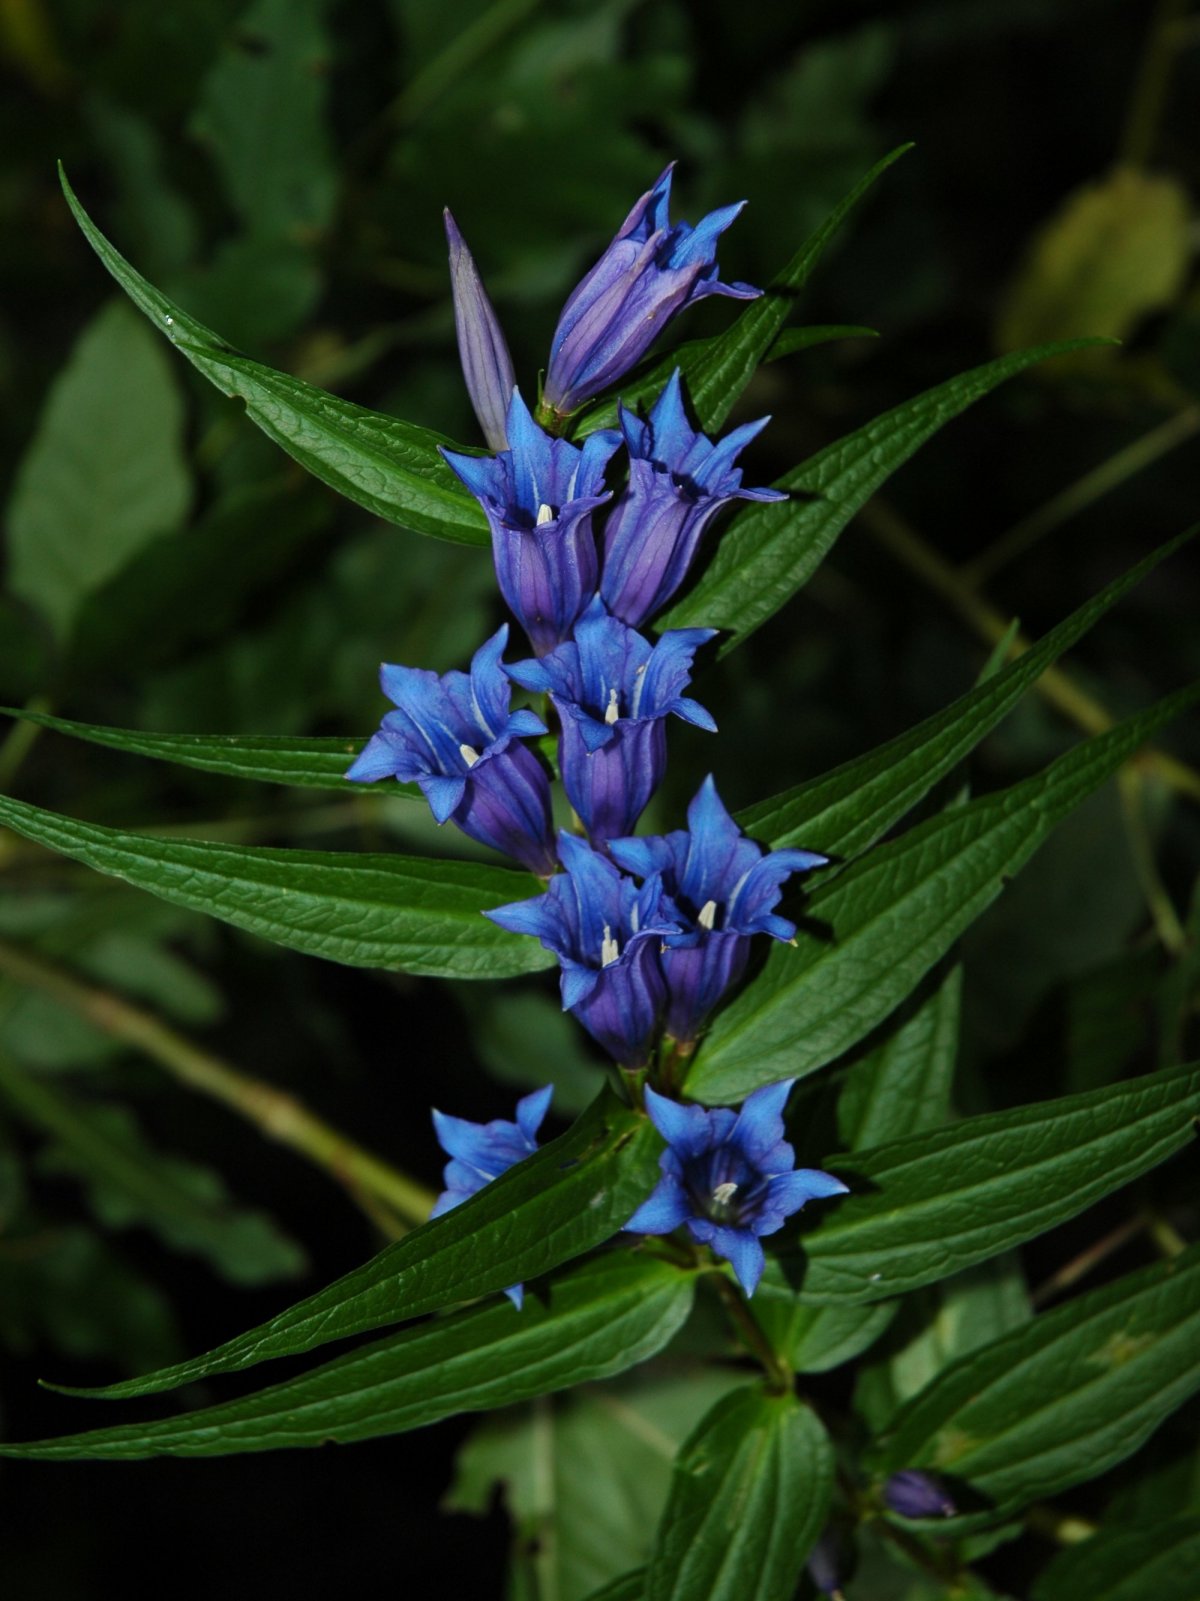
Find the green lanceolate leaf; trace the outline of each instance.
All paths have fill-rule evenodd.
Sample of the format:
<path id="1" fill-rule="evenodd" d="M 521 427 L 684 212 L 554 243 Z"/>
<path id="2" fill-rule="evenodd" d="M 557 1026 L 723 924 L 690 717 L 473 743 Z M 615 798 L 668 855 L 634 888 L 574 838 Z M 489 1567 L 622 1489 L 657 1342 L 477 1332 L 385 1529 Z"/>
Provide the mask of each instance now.
<path id="1" fill-rule="evenodd" d="M 568 1132 L 502 1175 L 460 1206 L 431 1221 L 330 1286 L 205 1355 L 146 1376 L 91 1393 L 114 1398 L 153 1393 L 219 1373 L 236 1371 L 274 1357 L 302 1353 L 333 1340 L 403 1321 L 541 1275 L 606 1241 L 621 1228 L 657 1183 L 660 1140 L 648 1120 L 622 1105 L 606 1090 Z"/>
<path id="2" fill-rule="evenodd" d="M 1200 685 L 1179 692 L 1113 729 L 1080 744 L 1028 780 L 939 815 L 857 861 L 828 886 L 814 891 L 807 908 L 810 920 L 828 928 L 827 938 L 802 933 L 798 948 L 776 946 L 756 980 L 717 1017 L 686 1083 L 690 1094 L 708 1104 L 737 1102 L 757 1086 L 813 1072 L 853 1046 L 890 1013 L 993 900 L 1063 818 L 1110 776 L 1158 729 L 1200 699 Z"/>
<path id="3" fill-rule="evenodd" d="M 799 1298 L 791 1279 L 799 1276 L 793 1263 L 784 1264 L 778 1255 L 768 1256 L 766 1269 L 755 1294 L 754 1311 L 773 1349 L 782 1353 L 797 1373 L 827 1372 L 865 1353 L 888 1328 L 900 1306 L 898 1301 L 883 1301 L 867 1304 L 812 1305 Z"/>
<path id="4" fill-rule="evenodd" d="M 1031 1592 L 1031 1601 L 1194 1601 L 1200 1569 L 1200 1516 L 1180 1516 L 1137 1527 L 1104 1527 L 1081 1544 L 1061 1551 L 1038 1576 Z"/>
<path id="5" fill-rule="evenodd" d="M 786 1601 L 795 1591 L 805 1558 L 823 1529 L 834 1473 L 833 1450 L 818 1419 L 793 1395 L 771 1396 L 755 1385 L 732 1392 L 712 1408 L 680 1451 L 646 1578 L 645 1601 Z"/>
<path id="6" fill-rule="evenodd" d="M 965 1483 L 990 1504 L 988 1510 L 952 1520 L 947 1527 L 966 1528 L 999 1517 L 1100 1474 L 1135 1451 L 1163 1419 L 1200 1387 L 1200 1249 L 1194 1248 L 1172 1261 L 1142 1270 L 1046 1314 L 953 1364 L 903 1408 L 879 1450 L 880 1472 L 912 1467 L 933 1468 Z"/>
<path id="7" fill-rule="evenodd" d="M 78 821 L 0 796 L 0 822 L 30 840 L 188 909 L 201 911 L 288 948 L 349 965 L 393 969 L 439 977 L 498 977 L 539 970 L 552 959 L 534 943 L 504 932 L 482 915 L 483 910 L 525 897 L 536 882 L 520 872 L 478 864 L 387 855 L 308 851 L 155 838 Z"/>
<path id="8" fill-rule="evenodd" d="M 131 1424 L 6 1449 L 9 1455 L 42 1460 L 212 1456 L 353 1441 L 409 1431 L 455 1414 L 502 1406 L 621 1372 L 658 1352 L 682 1324 L 692 1304 L 693 1280 L 658 1259 L 622 1251 L 583 1266 L 551 1285 L 544 1297 L 530 1288 L 521 1312 L 505 1300 L 437 1320 L 374 1343 L 301 1376 L 236 1401 L 145 1424 Z"/>
<path id="9" fill-rule="evenodd" d="M 1193 527 L 1156 550 L 1092 598 L 1001 671 L 983 681 L 941 711 L 886 744 L 825 774 L 738 812 L 737 820 L 748 833 L 770 842 L 773 848 L 796 845 L 846 856 L 857 854 L 873 843 L 912 808 L 1014 708 L 1043 672 L 1096 624 L 1123 595 L 1196 534 Z"/>
<path id="10" fill-rule="evenodd" d="M 877 489 L 929 438 L 954 417 L 1005 380 L 1050 357 L 1097 341 L 1073 341 L 1039 347 L 987 363 L 913 398 L 824 449 L 775 483 L 798 496 L 788 504 L 767 504 L 742 511 L 724 532 L 712 561 L 692 591 L 658 620 L 657 626 L 670 629 L 701 624 L 729 632 L 721 651 L 733 649 L 785 604 L 819 566 L 843 528 Z"/>
<path id="11" fill-rule="evenodd" d="M 851 1190 L 801 1241 L 805 1264 L 799 1290 L 809 1302 L 867 1302 L 897 1295 L 944 1278 L 1033 1237 L 1070 1218 L 1191 1142 L 1200 1108 L 1200 1062 L 1095 1091 L 981 1116 L 825 1162 L 845 1178 Z"/>
<path id="12" fill-rule="evenodd" d="M 645 1591 L 646 1571 L 643 1567 L 624 1575 L 593 1592 L 586 1601 L 643 1601 Z"/>
<path id="13" fill-rule="evenodd" d="M 438 455 L 437 444 L 453 442 L 429 430 L 360 407 L 245 357 L 163 295 L 138 274 L 91 222 L 60 169 L 64 193 L 78 224 L 106 268 L 150 321 L 224 394 L 242 399 L 250 418 L 308 471 L 375 515 L 415 531 L 458 542 L 482 545 L 489 539 L 483 515 Z"/>
<path id="14" fill-rule="evenodd" d="M 944 1124 L 948 1114 L 958 1046 L 962 982 L 962 967 L 955 966 L 909 1017 L 902 1020 L 875 1048 L 853 1063 L 847 1073 L 837 1101 L 838 1134 L 847 1149 L 858 1150 Z"/>
<path id="15" fill-rule="evenodd" d="M 164 734 L 81 723 L 41 713 L 0 706 L 0 713 L 79 739 L 130 754 L 169 762 L 233 778 L 334 791 L 350 796 L 368 788 L 420 800 L 418 786 L 385 780 L 373 785 L 349 784 L 344 773 L 365 743 L 365 737 L 304 737 L 265 735 Z"/>

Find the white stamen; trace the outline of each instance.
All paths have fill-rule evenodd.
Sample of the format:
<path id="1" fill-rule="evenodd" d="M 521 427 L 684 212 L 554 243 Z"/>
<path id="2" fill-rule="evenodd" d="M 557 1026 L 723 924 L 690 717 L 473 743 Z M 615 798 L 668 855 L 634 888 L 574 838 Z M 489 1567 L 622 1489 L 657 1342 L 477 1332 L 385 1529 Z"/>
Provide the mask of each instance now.
<path id="1" fill-rule="evenodd" d="M 612 726 L 619 718 L 618 690 L 614 687 L 609 690 L 609 699 L 604 718 L 606 724 Z"/>
<path id="2" fill-rule="evenodd" d="M 554 512 L 551 506 L 545 503 L 540 503 L 536 518 L 536 525 L 541 526 L 553 520 L 554 516 Z"/>
<path id="3" fill-rule="evenodd" d="M 699 913 L 697 920 L 700 926 L 709 930 L 713 930 L 715 926 L 715 919 L 717 911 L 717 903 L 711 899 L 704 904 Z"/>
<path id="4" fill-rule="evenodd" d="M 605 924 L 601 948 L 601 967 L 606 967 L 619 960 L 620 952 L 618 941 L 612 937 L 610 926 Z"/>
<path id="5" fill-rule="evenodd" d="M 739 1187 L 737 1183 L 732 1181 L 726 1181 L 716 1186 L 712 1192 L 712 1201 L 719 1206 L 725 1206 L 732 1198 Z"/>
<path id="6" fill-rule="evenodd" d="M 460 754 L 469 768 L 473 767 L 479 759 L 478 752 L 472 747 L 466 743 L 462 743 L 459 748 Z"/>

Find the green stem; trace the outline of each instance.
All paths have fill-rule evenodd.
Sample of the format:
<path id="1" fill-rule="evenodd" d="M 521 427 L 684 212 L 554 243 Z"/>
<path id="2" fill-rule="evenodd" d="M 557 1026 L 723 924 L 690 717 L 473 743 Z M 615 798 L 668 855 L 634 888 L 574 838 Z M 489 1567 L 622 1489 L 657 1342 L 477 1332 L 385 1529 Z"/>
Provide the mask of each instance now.
<path id="1" fill-rule="evenodd" d="M 19 721 L 12 726 L 0 747 L 0 793 L 7 793 L 23 761 L 42 731 L 41 725 Z M 47 697 L 39 695 L 28 700 L 25 710 L 35 712 L 48 712 L 51 704 Z"/>
<path id="2" fill-rule="evenodd" d="M 792 1389 L 794 1376 L 790 1365 L 780 1353 L 776 1352 L 754 1314 L 744 1293 L 722 1269 L 714 1274 L 717 1289 L 736 1334 L 746 1348 L 762 1366 L 766 1377 L 768 1392 L 775 1394 L 786 1394 Z"/>
<path id="3" fill-rule="evenodd" d="M 1119 146 L 1119 162 L 1133 166 L 1143 166 L 1151 159 L 1157 139 L 1189 0 L 1160 0 L 1148 37 L 1133 89 Z"/>
<path id="4" fill-rule="evenodd" d="M 1136 875 L 1163 948 L 1174 958 L 1181 956 L 1188 947 L 1188 937 L 1159 872 L 1152 841 L 1145 817 L 1144 798 L 1145 785 L 1143 775 L 1133 768 L 1125 768 L 1118 775 L 1118 789 L 1121 801 L 1126 834 Z"/>

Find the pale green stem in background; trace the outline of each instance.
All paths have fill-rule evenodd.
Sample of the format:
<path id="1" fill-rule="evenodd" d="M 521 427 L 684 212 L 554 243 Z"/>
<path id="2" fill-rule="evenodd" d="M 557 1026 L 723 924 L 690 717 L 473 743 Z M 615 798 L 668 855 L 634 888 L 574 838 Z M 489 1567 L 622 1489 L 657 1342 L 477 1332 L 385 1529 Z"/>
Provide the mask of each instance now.
<path id="1" fill-rule="evenodd" d="M 1062 1546 L 1078 1545 L 1098 1533 L 1098 1525 L 1078 1516 L 1064 1513 L 1050 1506 L 1034 1505 L 1025 1512 L 1025 1521 L 1033 1529 Z"/>
<path id="2" fill-rule="evenodd" d="M 19 721 L 14 723 L 0 747 L 0 793 L 7 793 L 23 760 L 42 731 L 41 725 Z M 38 695 L 27 701 L 26 710 L 39 713 L 49 711 L 51 703 L 46 697 Z"/>
<path id="3" fill-rule="evenodd" d="M 1179 957 L 1187 949 L 1188 937 L 1158 870 L 1152 841 L 1145 816 L 1145 782 L 1143 774 L 1132 768 L 1125 768 L 1118 773 L 1118 789 L 1122 805 L 1126 833 L 1136 874 L 1161 944 L 1172 957 Z"/>
<path id="4" fill-rule="evenodd" d="M 1158 135 L 1176 57 L 1186 38 L 1186 22 L 1189 0 L 1161 0 L 1154 16 L 1133 88 L 1119 146 L 1118 161 L 1133 166 L 1143 166 L 1151 160 Z"/>
<path id="5" fill-rule="evenodd" d="M 426 1221 L 434 1203 L 433 1193 L 321 1120 L 291 1094 L 242 1072 L 200 1048 L 149 1013 L 110 992 L 82 982 L 60 968 L 5 941 L 0 941 L 0 972 L 22 985 L 39 990 L 102 1032 L 143 1052 L 184 1084 L 232 1108 L 267 1137 L 300 1153 L 332 1176 L 383 1231 L 395 1237 Z"/>
<path id="6" fill-rule="evenodd" d="M 1073 1286 L 1139 1234 L 1150 1229 L 1152 1220 L 1148 1213 L 1140 1212 L 1137 1216 L 1126 1221 L 1086 1248 L 1060 1268 L 1031 1294 L 1031 1306 L 1036 1309 Z"/>

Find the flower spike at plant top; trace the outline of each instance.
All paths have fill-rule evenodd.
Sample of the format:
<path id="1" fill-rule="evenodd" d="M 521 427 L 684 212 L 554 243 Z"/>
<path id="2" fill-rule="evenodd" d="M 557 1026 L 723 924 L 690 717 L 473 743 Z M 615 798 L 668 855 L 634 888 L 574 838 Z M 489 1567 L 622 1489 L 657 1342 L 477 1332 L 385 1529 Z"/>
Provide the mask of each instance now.
<path id="1" fill-rule="evenodd" d="M 387 664 L 380 668 L 381 687 L 398 709 L 385 715 L 380 727 L 346 774 L 349 779 L 365 783 L 387 777 L 419 784 L 439 825 L 450 819 L 471 837 L 519 860 L 543 878 L 556 870 L 556 860 L 548 776 L 538 758 L 519 739 L 546 733 L 546 727 L 531 710 L 509 711 L 512 685 L 500 661 L 509 630 L 506 623 L 474 654 L 469 675 L 456 670 L 441 676 L 431 671 Z"/>
<path id="2" fill-rule="evenodd" d="M 507 669 L 512 677 L 529 690 L 549 692 L 562 720 L 559 757 L 565 791 L 595 846 L 631 830 L 660 782 L 666 765 L 665 719 L 670 713 L 713 733 L 717 726 L 708 711 L 681 691 L 688 685 L 694 652 L 717 631 L 703 628 L 666 631 L 654 645 L 609 613 L 597 596 L 576 625 L 574 637 L 540 660 L 517 662 Z"/>
<path id="3" fill-rule="evenodd" d="M 656 954 L 665 933 L 677 927 L 664 913 L 660 883 L 652 876 L 641 889 L 579 837 L 564 832 L 559 835 L 559 855 L 565 871 L 551 879 L 545 894 L 484 913 L 506 929 L 537 937 L 560 961 L 562 1003 L 622 1067 L 642 1067 L 656 1032 L 666 993 Z"/>
<path id="4" fill-rule="evenodd" d="M 662 960 L 669 996 L 665 1030 L 680 1043 L 691 1044 L 710 1011 L 745 970 L 753 934 L 763 933 L 785 942 L 795 937 L 795 925 L 774 913 L 787 877 L 828 864 L 829 857 L 796 848 L 768 851 L 746 838 L 725 809 L 710 774 L 688 807 L 688 829 L 659 836 L 610 839 L 609 854 L 624 870 L 643 877 L 659 875 L 683 930 L 667 936 Z"/>
<path id="5" fill-rule="evenodd" d="M 469 456 L 439 447 L 445 460 L 482 506 L 491 528 L 496 575 L 501 592 L 528 635 L 536 654 L 541 656 L 567 637 L 597 588 L 598 562 L 590 516 L 612 494 L 603 487 L 603 474 L 622 437 L 614 431 L 594 431 L 581 448 L 543 432 L 534 421 L 518 390 L 514 390 L 508 408 L 506 425 L 509 447 L 493 458 Z"/>
<path id="6" fill-rule="evenodd" d="M 453 1117 L 433 1109 L 432 1116 L 439 1143 L 450 1158 L 443 1171 L 444 1190 L 435 1203 L 431 1216 L 436 1217 L 456 1207 L 537 1149 L 536 1137 L 548 1109 L 553 1092 L 553 1086 L 547 1086 L 522 1098 L 517 1105 L 515 1122 L 499 1119 L 480 1124 Z M 523 1302 L 523 1285 L 514 1285 L 504 1291 L 520 1310 Z"/>
<path id="7" fill-rule="evenodd" d="M 714 293 L 740 299 L 757 298 L 763 291 L 743 283 L 724 284 L 717 278 L 716 252 L 718 239 L 746 203 L 738 202 L 709 213 L 695 228 L 683 222 L 670 225 L 668 212 L 674 163 L 669 164 L 650 191 L 640 198 L 601 257 L 572 293 L 563 309 L 553 339 L 542 404 L 564 416 L 622 376 L 637 362 L 670 318 L 686 305 Z"/>
<path id="8" fill-rule="evenodd" d="M 813 1199 L 847 1193 L 847 1185 L 821 1170 L 796 1169 L 793 1147 L 785 1141 L 782 1112 L 794 1079 L 753 1091 L 738 1112 L 677 1103 L 646 1087 L 646 1111 L 668 1145 L 659 1159 L 662 1176 L 656 1189 L 625 1226 L 627 1232 L 660 1235 L 685 1224 L 692 1236 L 732 1263 L 735 1276 L 748 1296 L 754 1294 L 766 1260 L 759 1238 L 776 1232 L 788 1217 Z"/>
<path id="9" fill-rule="evenodd" d="M 733 465 L 738 455 L 770 421 L 768 417 L 741 426 L 717 443 L 691 428 L 684 409 L 680 373 L 677 368 L 644 423 L 621 405 L 619 411 L 620 424 L 631 459 L 629 485 L 616 503 L 605 527 L 601 593 L 611 613 L 635 627 L 658 610 L 675 594 L 686 576 L 705 529 L 724 505 L 735 498 L 764 502 L 788 499 L 782 490 L 742 488 L 742 470 Z"/>
<path id="10" fill-rule="evenodd" d="M 458 347 L 469 397 L 489 448 L 497 452 L 507 447 L 506 414 L 515 385 L 513 366 L 505 338 L 473 258 L 448 208 L 444 211 Z"/>

